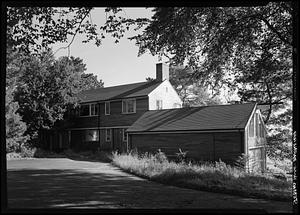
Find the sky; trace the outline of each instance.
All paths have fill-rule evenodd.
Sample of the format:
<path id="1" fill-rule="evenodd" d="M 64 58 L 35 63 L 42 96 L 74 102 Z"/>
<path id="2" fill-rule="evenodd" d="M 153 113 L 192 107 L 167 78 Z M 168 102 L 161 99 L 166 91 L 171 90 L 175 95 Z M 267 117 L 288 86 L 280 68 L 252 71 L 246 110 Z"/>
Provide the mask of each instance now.
<path id="1" fill-rule="evenodd" d="M 142 56 L 138 57 L 138 48 L 135 44 L 135 41 L 129 41 L 126 37 L 134 35 L 134 30 L 130 31 L 121 39 L 119 43 L 114 43 L 115 39 L 108 36 L 103 40 L 101 45 L 98 48 L 93 42 L 85 43 L 80 42 L 86 37 L 78 34 L 71 46 L 70 55 L 72 56 L 81 58 L 86 65 L 86 73 L 92 73 L 97 75 L 98 80 L 101 79 L 104 83 L 104 87 L 108 87 L 117 85 L 133 83 L 146 81 L 147 77 L 155 78 L 156 70 L 156 65 L 159 61 L 157 56 L 153 56 L 148 53 L 143 54 Z M 124 15 L 130 18 L 145 17 L 150 19 L 153 14 L 151 8 L 147 9 L 145 8 L 124 8 Z M 100 26 L 104 24 L 106 17 L 104 10 L 104 8 L 95 8 L 92 12 L 92 22 Z M 55 57 L 65 56 L 69 55 L 67 49 L 60 49 L 55 55 Z M 67 45 L 67 43 L 58 43 L 53 46 L 53 52 L 55 53 L 59 48 Z"/>

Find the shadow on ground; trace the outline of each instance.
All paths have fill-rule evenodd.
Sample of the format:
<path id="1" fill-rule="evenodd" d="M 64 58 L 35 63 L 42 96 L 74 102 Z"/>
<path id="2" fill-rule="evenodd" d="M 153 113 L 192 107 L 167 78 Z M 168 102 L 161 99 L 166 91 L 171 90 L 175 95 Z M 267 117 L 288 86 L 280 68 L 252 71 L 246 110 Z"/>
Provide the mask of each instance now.
<path id="1" fill-rule="evenodd" d="M 234 196 L 193 190 L 163 185 L 139 178 L 125 173 L 107 163 L 78 161 L 63 158 L 59 159 L 37 159 L 22 161 L 23 160 L 9 162 L 7 173 L 7 187 L 8 209 L 27 208 L 85 208 L 120 209 L 124 208 L 161 209 L 230 209 L 262 209 L 271 212 L 282 212 L 291 211 L 291 204 L 284 202 L 268 201 L 260 199 L 243 198 Z"/>
<path id="2" fill-rule="evenodd" d="M 94 208 L 92 207 L 117 208 L 124 207 L 129 208 L 135 205 L 125 204 L 126 200 L 132 200 L 132 202 L 140 196 L 134 194 L 134 190 L 143 190 L 145 187 L 145 181 L 135 180 L 126 176 L 117 176 L 113 174 L 95 173 L 89 173 L 76 170 L 56 170 L 36 170 L 8 171 L 8 208 L 45 207 L 65 207 L 69 208 L 78 207 L 85 207 Z M 153 195 L 149 197 L 149 205 L 151 205 L 151 198 L 155 198 L 155 194 L 160 192 L 160 189 L 156 187 L 150 187 Z"/>

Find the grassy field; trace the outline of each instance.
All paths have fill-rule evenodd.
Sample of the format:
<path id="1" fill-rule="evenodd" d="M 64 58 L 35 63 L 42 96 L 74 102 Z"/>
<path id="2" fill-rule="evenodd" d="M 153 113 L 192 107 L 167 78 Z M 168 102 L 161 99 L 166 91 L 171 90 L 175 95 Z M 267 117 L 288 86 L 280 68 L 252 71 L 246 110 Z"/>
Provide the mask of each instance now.
<path id="1" fill-rule="evenodd" d="M 154 155 L 149 154 L 139 155 L 130 153 L 128 154 L 121 154 L 113 153 L 112 158 L 113 164 L 130 173 L 155 181 L 166 184 L 182 187 L 208 191 L 218 192 L 249 197 L 261 198 L 284 201 L 291 201 L 292 199 L 291 181 L 282 180 L 262 174 L 248 173 L 238 168 L 227 165 L 223 162 L 198 164 L 184 163 L 185 162 L 176 163 L 172 161 L 168 161 L 164 156 L 158 154 Z"/>

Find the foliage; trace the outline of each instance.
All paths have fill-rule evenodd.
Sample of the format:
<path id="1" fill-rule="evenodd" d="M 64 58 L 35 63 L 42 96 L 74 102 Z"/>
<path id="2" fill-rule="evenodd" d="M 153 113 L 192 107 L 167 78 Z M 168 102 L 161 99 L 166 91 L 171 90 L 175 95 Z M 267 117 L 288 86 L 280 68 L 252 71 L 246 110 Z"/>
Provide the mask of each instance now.
<path id="1" fill-rule="evenodd" d="M 227 165 L 223 162 L 209 163 L 199 165 L 182 163 L 176 163 L 171 161 L 157 162 L 156 157 L 148 153 L 140 155 L 128 153 L 129 154 L 123 154 L 113 153 L 112 158 L 113 163 L 124 170 L 129 172 L 151 180 L 171 185 L 200 190 L 211 191 L 231 194 L 244 196 L 289 201 L 291 200 L 291 183 L 283 180 L 260 174 L 251 174 L 237 168 Z"/>
<path id="2" fill-rule="evenodd" d="M 173 66 L 171 67 L 170 68 L 170 81 L 173 86 L 182 100 L 183 102 L 183 106 L 205 106 L 209 105 L 220 104 L 222 103 L 219 97 L 217 92 L 212 95 L 208 91 L 208 86 L 207 86 L 200 81 L 195 80 L 192 75 L 194 71 L 190 68 L 181 66 Z"/>
<path id="3" fill-rule="evenodd" d="M 7 37 L 7 46 L 19 50 L 28 54 L 30 53 L 39 54 L 42 49 L 47 48 L 51 45 L 59 42 L 61 43 L 70 42 L 66 47 L 60 47 L 65 49 L 70 47 L 77 34 L 85 34 L 85 39 L 81 42 L 85 43 L 94 41 L 95 45 L 100 46 L 102 41 L 107 33 L 113 35 L 116 39 L 116 44 L 124 34 L 125 30 L 129 30 L 130 26 L 135 26 L 134 30 L 137 30 L 150 20 L 143 18 L 133 19 L 116 16 L 120 9 L 113 7 L 107 7 L 105 11 L 107 19 L 104 26 L 98 26 L 94 22 L 93 24 L 91 12 L 94 8 L 90 7 L 17 7 L 7 6 L 7 29 L 6 33 Z"/>
<path id="4" fill-rule="evenodd" d="M 81 90 L 101 86 L 103 86 L 103 83 L 96 80 L 94 76 L 88 76 L 88 78 L 81 78 L 87 76 L 84 74 L 85 66 L 81 59 L 72 57 L 62 57 L 57 60 L 54 57 L 51 51 L 46 51 L 38 57 L 34 56 L 27 57 L 19 70 L 20 77 L 19 77 L 15 95 L 15 100 L 18 101 L 19 105 L 18 113 L 20 113 L 27 125 L 26 134 L 30 135 L 33 140 L 35 138 L 39 129 L 48 129 L 52 127 L 57 120 L 63 119 L 64 114 L 68 107 L 77 104 L 76 94 Z M 90 84 L 89 80 L 94 80 Z"/>
<path id="5" fill-rule="evenodd" d="M 154 154 L 154 157 L 156 161 L 162 163 L 167 161 L 168 160 L 167 157 L 164 152 L 163 152 L 159 149 L 158 148 L 158 152 Z"/>
<path id="6" fill-rule="evenodd" d="M 26 130 L 26 125 L 27 124 L 22 121 L 22 117 L 17 113 L 19 106 L 18 102 L 14 101 L 13 99 L 14 91 L 11 87 L 7 87 L 5 101 L 6 101 L 5 106 L 6 129 L 6 153 L 13 152 L 20 152 L 22 147 L 21 147 L 29 138 L 28 136 L 24 135 L 23 135 Z"/>
<path id="7" fill-rule="evenodd" d="M 141 35 L 132 36 L 139 48 L 139 56 L 147 51 L 155 55 L 166 56 L 172 64 L 178 65 L 185 64 L 192 70 L 191 78 L 195 84 L 198 80 L 205 86 L 209 86 L 217 91 L 226 86 L 230 89 L 237 89 L 241 102 L 254 102 L 266 104 L 270 109 L 263 113 L 265 122 L 270 132 L 268 154 L 276 159 L 287 158 L 291 156 L 291 126 L 281 129 L 281 122 L 275 119 L 275 113 L 280 109 L 287 109 L 292 97 L 292 51 L 293 46 L 292 39 L 292 2 L 270 2 L 265 5 L 252 7 L 158 7 L 153 9 L 154 15 Z M 286 111 L 285 116 L 291 123 L 291 111 Z M 271 132 L 274 126 L 278 132 Z M 283 154 L 276 153 L 283 149 Z M 183 78 L 185 72 L 181 71 Z M 290 147 L 282 146 L 286 144 Z"/>
<path id="8" fill-rule="evenodd" d="M 179 151 L 180 152 L 176 153 L 176 161 L 179 162 L 186 162 L 187 160 L 187 151 L 182 151 L 180 147 L 179 150 Z"/>

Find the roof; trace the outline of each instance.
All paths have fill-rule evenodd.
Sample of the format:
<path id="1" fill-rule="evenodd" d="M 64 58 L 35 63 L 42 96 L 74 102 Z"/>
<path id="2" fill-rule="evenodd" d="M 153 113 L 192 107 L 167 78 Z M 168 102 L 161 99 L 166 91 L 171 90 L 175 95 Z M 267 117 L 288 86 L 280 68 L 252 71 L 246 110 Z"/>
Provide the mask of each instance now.
<path id="1" fill-rule="evenodd" d="M 126 98 L 145 96 L 147 95 L 157 87 L 157 86 L 162 83 L 155 80 L 154 81 L 148 82 L 133 83 L 133 84 L 120 85 L 111 87 L 102 88 L 87 90 L 81 92 L 77 95 L 81 102 L 103 101 L 108 100 Z"/>
<path id="2" fill-rule="evenodd" d="M 161 110 L 148 111 L 143 114 L 132 126 L 128 128 L 127 132 L 138 132 L 179 131 L 203 130 L 238 129 L 243 129 L 246 125 L 249 118 L 255 106 L 255 103 L 248 103 L 244 104 L 220 105 L 209 106 L 195 107 Z"/>

